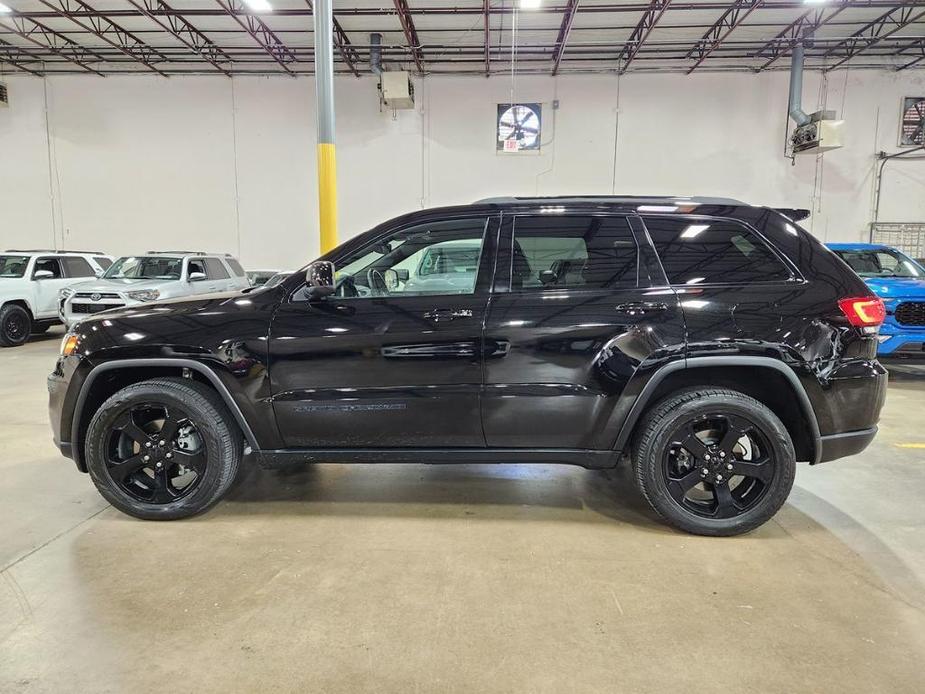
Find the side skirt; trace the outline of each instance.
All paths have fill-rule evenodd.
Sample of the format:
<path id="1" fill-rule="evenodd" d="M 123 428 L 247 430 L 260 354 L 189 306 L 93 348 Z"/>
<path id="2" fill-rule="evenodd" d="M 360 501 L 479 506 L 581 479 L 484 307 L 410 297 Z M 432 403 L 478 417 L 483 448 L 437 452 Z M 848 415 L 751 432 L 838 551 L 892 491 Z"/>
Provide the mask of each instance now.
<path id="1" fill-rule="evenodd" d="M 351 464 L 374 463 L 448 464 L 559 464 L 574 465 L 592 469 L 602 469 L 615 467 L 620 457 L 619 452 L 607 450 L 559 449 L 476 449 L 458 448 L 442 449 L 395 448 L 391 449 L 309 449 L 265 450 L 255 452 L 260 466 L 270 469 L 301 463 L 334 463 Z"/>

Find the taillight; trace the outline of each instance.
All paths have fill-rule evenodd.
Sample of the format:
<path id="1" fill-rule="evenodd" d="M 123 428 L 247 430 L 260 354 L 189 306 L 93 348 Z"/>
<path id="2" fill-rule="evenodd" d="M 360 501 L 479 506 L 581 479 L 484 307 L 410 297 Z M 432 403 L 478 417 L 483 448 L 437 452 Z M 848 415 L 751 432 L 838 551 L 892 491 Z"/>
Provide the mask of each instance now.
<path id="1" fill-rule="evenodd" d="M 876 327 L 883 323 L 887 314 L 883 301 L 878 297 L 871 297 L 857 297 L 841 299 L 838 303 L 841 310 L 851 325 L 857 327 Z"/>

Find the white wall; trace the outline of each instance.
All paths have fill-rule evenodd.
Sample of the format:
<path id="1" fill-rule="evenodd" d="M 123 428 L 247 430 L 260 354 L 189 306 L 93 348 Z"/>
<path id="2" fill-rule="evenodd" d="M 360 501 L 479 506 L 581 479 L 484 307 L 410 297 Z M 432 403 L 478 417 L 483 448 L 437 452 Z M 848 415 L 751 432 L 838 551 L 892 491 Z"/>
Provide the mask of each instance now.
<path id="1" fill-rule="evenodd" d="M 379 113 L 374 79 L 338 78 L 336 85 L 341 239 L 390 217 L 423 206 L 469 202 L 480 197 L 514 194 L 636 193 L 733 196 L 758 204 L 813 207 L 812 231 L 826 240 L 862 239 L 871 211 L 875 151 L 896 151 L 900 97 L 925 94 L 925 72 L 832 72 L 823 86 L 819 73 L 807 74 L 804 105 L 808 112 L 825 102 L 847 120 L 848 145 L 823 157 L 801 156 L 794 167 L 782 156 L 787 96 L 787 73 L 674 75 L 519 77 L 515 86 L 516 100 L 545 102 L 543 154 L 496 155 L 493 136 L 496 103 L 511 99 L 510 79 L 432 77 L 418 85 L 418 108 L 412 112 Z M 12 105 L 0 113 L 0 247 L 57 245 L 128 253 L 157 248 L 201 248 L 239 253 L 246 266 L 294 267 L 318 254 L 313 83 L 309 78 L 62 77 L 43 79 L 6 75 Z M 925 161 L 888 164 L 880 219 L 886 221 L 925 221 Z"/>

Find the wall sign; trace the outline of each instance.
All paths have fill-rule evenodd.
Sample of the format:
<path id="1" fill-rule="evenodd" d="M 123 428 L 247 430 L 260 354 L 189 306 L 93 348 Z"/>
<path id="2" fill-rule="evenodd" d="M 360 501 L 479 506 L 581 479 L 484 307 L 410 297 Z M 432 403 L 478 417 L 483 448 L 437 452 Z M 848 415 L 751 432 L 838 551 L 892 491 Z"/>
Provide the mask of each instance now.
<path id="1" fill-rule="evenodd" d="M 536 151 L 540 151 L 542 123 L 542 105 L 538 103 L 522 103 L 512 104 L 497 104 L 496 137 L 496 151 L 510 153 Z"/>

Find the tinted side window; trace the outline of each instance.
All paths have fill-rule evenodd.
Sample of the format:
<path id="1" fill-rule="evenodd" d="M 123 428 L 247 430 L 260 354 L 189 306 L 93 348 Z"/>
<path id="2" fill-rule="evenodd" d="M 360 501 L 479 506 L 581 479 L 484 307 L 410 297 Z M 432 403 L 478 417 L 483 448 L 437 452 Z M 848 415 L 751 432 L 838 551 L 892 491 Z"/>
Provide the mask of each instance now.
<path id="1" fill-rule="evenodd" d="M 229 257 L 225 259 L 228 265 L 236 276 L 241 277 L 245 277 L 245 272 L 243 268 L 240 264 L 237 259 Z"/>
<path id="2" fill-rule="evenodd" d="M 95 276 L 95 272 L 89 263 L 83 257 L 65 257 L 63 260 L 68 277 L 91 277 Z"/>
<path id="3" fill-rule="evenodd" d="M 100 257 L 94 256 L 94 260 L 103 270 L 107 270 L 113 263 L 113 261 L 106 257 Z"/>
<path id="4" fill-rule="evenodd" d="M 627 220 L 623 217 L 591 216 L 550 216 L 522 216 L 515 219 L 512 264 L 512 288 L 537 290 L 571 288 L 595 289 L 638 286 L 638 250 Z"/>
<path id="5" fill-rule="evenodd" d="M 52 278 L 62 278 L 63 276 L 62 269 L 58 258 L 40 258 L 35 263 L 33 271 L 33 277 L 37 271 L 38 272 L 43 270 L 52 272 Z"/>
<path id="6" fill-rule="evenodd" d="M 734 284 L 788 280 L 791 276 L 790 271 L 761 238 L 744 227 L 732 221 L 689 218 L 645 217 L 644 221 L 671 284 Z"/>
<path id="7" fill-rule="evenodd" d="M 229 277 L 229 275 L 223 264 L 218 259 L 212 258 L 205 258 L 203 261 L 206 269 L 206 273 L 209 279 L 224 279 Z"/>

